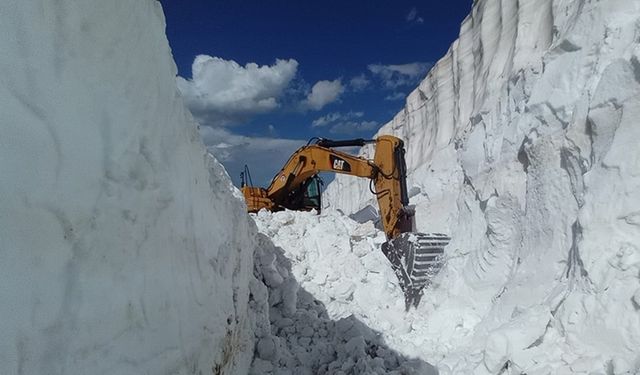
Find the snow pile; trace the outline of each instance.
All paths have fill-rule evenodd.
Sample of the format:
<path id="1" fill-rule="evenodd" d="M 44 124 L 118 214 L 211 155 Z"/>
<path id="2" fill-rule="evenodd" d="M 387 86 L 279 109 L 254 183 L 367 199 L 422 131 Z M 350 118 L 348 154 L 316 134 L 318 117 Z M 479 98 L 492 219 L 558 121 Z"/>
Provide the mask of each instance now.
<path id="1" fill-rule="evenodd" d="M 400 291 L 375 272 L 394 276 L 374 256 L 370 258 L 371 285 L 366 288 L 359 287 L 367 280 L 367 271 L 355 267 L 352 274 L 346 267 L 352 267 L 364 254 L 355 255 L 348 252 L 349 236 L 345 230 L 351 229 L 330 220 L 321 222 L 313 213 L 301 213 L 281 212 L 273 214 L 263 211 L 255 218 L 263 233 L 258 236 L 258 248 L 255 254 L 255 275 L 257 279 L 251 283 L 250 307 L 256 311 L 257 319 L 255 324 L 256 350 L 251 372 L 257 374 L 437 374 L 436 370 L 428 363 L 401 355 L 387 346 L 380 334 L 361 322 L 362 313 L 357 318 L 346 311 L 347 304 L 364 308 L 377 306 L 379 301 L 374 304 L 366 298 L 381 298 L 375 295 L 375 287 L 381 286 L 395 293 L 395 297 L 401 297 Z M 374 230 L 362 232 L 361 245 L 355 245 L 363 251 L 370 251 L 371 247 L 367 243 L 377 237 Z M 327 254 L 320 254 L 317 243 L 328 234 L 335 241 Z M 315 267 L 308 267 L 305 256 L 315 259 L 317 263 Z M 277 247 L 269 240 L 272 236 L 288 250 Z M 305 228 L 310 229 L 306 236 L 309 241 L 301 240 Z M 399 309 L 394 306 L 378 313 L 382 314 Z M 341 232 L 331 236 L 331 230 L 340 228 Z M 348 281 L 340 282 L 339 277 L 347 277 Z M 338 264 L 344 269 L 333 268 Z M 332 290 L 331 286 L 337 286 L 336 290 Z"/>
<path id="2" fill-rule="evenodd" d="M 379 132 L 396 135 L 406 140 L 411 203 L 417 205 L 417 226 L 422 232 L 448 232 L 454 239 L 447 249 L 450 260 L 419 309 L 427 328 L 419 337 L 421 357 L 437 365 L 442 373 L 605 373 L 618 374 L 640 372 L 640 196 L 640 127 L 637 123 L 640 113 L 640 3 L 635 1 L 483 0 L 474 2 L 472 14 L 463 22 L 459 38 L 416 90 L 409 95 L 405 108 Z M 366 181 L 339 176 L 326 192 L 331 206 L 351 214 L 373 200 Z"/>
<path id="3" fill-rule="evenodd" d="M 328 314 L 333 318 L 343 318 L 352 314 L 356 308 L 366 311 L 370 318 L 378 315 L 404 315 L 404 299 L 402 291 L 398 289 L 396 277 L 387 260 L 379 249 L 381 244 L 386 241 L 384 233 L 375 229 L 371 223 L 360 224 L 338 213 L 330 211 L 319 216 L 313 213 L 288 211 L 272 213 L 262 211 L 254 217 L 260 232 L 272 239 L 274 245 L 282 248 L 287 258 L 291 259 L 294 274 L 299 283 L 310 293 L 325 304 Z"/>
<path id="4" fill-rule="evenodd" d="M 159 2 L 149 0 L 122 2 L 100 1 L 29 1 L 12 0 L 0 2 L 0 110 L 2 114 L 0 144 L 0 318 L 0 374 L 167 374 L 247 372 L 254 348 L 248 304 L 253 249 L 252 226 L 239 199 L 233 197 L 230 181 L 221 165 L 206 155 L 196 128 L 176 91 L 176 71 L 164 33 L 165 24 Z"/>

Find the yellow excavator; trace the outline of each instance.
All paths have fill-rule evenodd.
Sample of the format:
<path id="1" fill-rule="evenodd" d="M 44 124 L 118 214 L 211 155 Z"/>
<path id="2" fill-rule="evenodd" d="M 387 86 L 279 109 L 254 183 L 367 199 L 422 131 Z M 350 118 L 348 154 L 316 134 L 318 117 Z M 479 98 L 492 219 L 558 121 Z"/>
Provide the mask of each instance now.
<path id="1" fill-rule="evenodd" d="M 321 172 L 332 172 L 370 179 L 370 190 L 377 198 L 382 226 L 388 239 L 382 246 L 382 251 L 390 262 L 405 296 L 405 306 L 407 310 L 412 306 L 417 307 L 423 294 L 423 290 L 442 266 L 444 249 L 451 239 L 446 235 L 438 233 L 427 234 L 415 232 L 415 211 L 409 204 L 406 180 L 406 170 L 404 142 L 395 136 L 383 135 L 374 140 L 357 139 L 336 141 L 322 138 L 313 138 L 307 145 L 300 148 L 292 155 L 278 174 L 273 178 L 269 187 L 265 188 L 252 186 L 248 167 L 241 175 L 241 190 L 245 198 L 249 212 L 257 212 L 262 209 L 276 211 L 285 209 L 296 210 L 321 210 L 321 181 L 318 175 Z M 360 157 L 336 150 L 335 148 L 361 146 L 375 144 L 375 154 L 373 160 Z"/>

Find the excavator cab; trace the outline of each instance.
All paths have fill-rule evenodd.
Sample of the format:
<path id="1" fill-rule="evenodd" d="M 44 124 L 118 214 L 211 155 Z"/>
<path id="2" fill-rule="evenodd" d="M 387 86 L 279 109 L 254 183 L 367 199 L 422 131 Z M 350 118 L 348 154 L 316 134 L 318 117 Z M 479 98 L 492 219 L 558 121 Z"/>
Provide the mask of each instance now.
<path id="1" fill-rule="evenodd" d="M 321 178 L 317 175 L 314 175 L 302 183 L 299 187 L 291 192 L 283 204 L 286 209 L 308 211 L 315 209 L 319 214 L 321 211 L 321 205 L 322 201 L 321 198 L 323 182 Z"/>
<path id="2" fill-rule="evenodd" d="M 244 171 L 240 174 L 241 180 L 241 189 L 250 212 L 256 212 L 263 208 L 271 210 L 277 210 L 285 208 L 291 210 L 310 211 L 314 209 L 319 213 L 321 212 L 322 202 L 322 189 L 324 182 L 318 174 L 312 176 L 300 183 L 298 187 L 291 190 L 283 200 L 276 206 L 265 189 L 253 186 L 249 169 L 245 164 Z"/>
<path id="3" fill-rule="evenodd" d="M 321 178 L 317 175 L 311 178 L 305 183 L 306 187 L 303 199 L 303 208 L 308 210 L 315 209 L 319 213 L 321 212 L 322 196 L 322 190 L 323 182 Z"/>

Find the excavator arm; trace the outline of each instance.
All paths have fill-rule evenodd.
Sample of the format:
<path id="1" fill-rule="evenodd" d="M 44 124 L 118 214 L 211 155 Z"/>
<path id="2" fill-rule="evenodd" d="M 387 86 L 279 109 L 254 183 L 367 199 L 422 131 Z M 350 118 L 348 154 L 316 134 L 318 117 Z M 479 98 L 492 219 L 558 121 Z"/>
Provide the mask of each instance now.
<path id="1" fill-rule="evenodd" d="M 378 203 L 382 225 L 388 240 L 382 247 L 383 252 L 391 262 L 405 294 L 406 309 L 411 305 L 417 306 L 422 295 L 422 290 L 428 283 L 430 278 L 442 265 L 441 258 L 444 248 L 450 239 L 446 235 L 414 233 L 414 210 L 408 204 L 408 195 L 406 183 L 406 170 L 403 140 L 393 136 L 385 135 L 373 140 L 358 139 L 343 141 L 320 139 L 314 144 L 309 144 L 297 150 L 273 179 L 266 189 L 250 186 L 244 183 L 241 189 L 245 198 L 249 212 L 256 212 L 262 209 L 267 209 L 273 211 L 285 209 L 306 209 L 300 198 L 302 192 L 319 172 L 332 172 L 370 179 L 370 189 L 376 196 Z M 368 143 L 376 144 L 373 161 L 334 149 L 339 147 L 362 146 Z"/>
<path id="2" fill-rule="evenodd" d="M 406 169 L 404 163 L 404 149 L 402 140 L 391 136 L 382 136 L 374 141 L 367 141 L 360 139 L 349 141 L 340 141 L 320 140 L 318 143 L 302 147 L 295 152 L 272 181 L 269 187 L 263 191 L 258 191 L 249 187 L 243 187 L 250 212 L 256 212 L 263 208 L 274 210 L 285 208 L 296 209 L 296 206 L 291 204 L 291 193 L 296 191 L 311 178 L 321 172 L 332 172 L 370 179 L 376 195 L 384 230 L 389 240 L 395 238 L 402 233 L 412 231 L 412 212 L 408 205 L 408 197 L 406 185 Z M 333 149 L 336 147 L 361 146 L 367 143 L 375 143 L 375 155 L 373 161 Z"/>

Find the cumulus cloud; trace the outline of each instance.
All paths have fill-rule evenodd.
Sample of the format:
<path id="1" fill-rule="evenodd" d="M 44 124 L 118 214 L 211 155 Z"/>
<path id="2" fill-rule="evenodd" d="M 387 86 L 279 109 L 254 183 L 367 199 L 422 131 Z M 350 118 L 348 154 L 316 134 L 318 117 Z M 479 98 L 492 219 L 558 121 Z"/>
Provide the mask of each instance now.
<path id="1" fill-rule="evenodd" d="M 251 137 L 234 134 L 223 128 L 203 127 L 199 129 L 203 140 L 208 149 L 225 167 L 235 184 L 239 186 L 240 181 L 239 174 L 243 171 L 245 163 L 250 167 L 253 183 L 260 186 L 265 187 L 269 184 L 271 179 L 281 168 L 295 150 L 306 144 L 306 140 L 286 139 L 267 137 Z"/>
<path id="2" fill-rule="evenodd" d="M 406 22 L 410 24 L 420 24 L 424 23 L 424 19 L 418 15 L 418 13 L 416 7 L 413 7 L 408 13 L 405 18 Z"/>
<path id="3" fill-rule="evenodd" d="M 291 59 L 287 60 L 277 59 L 273 65 L 260 66 L 254 63 L 248 63 L 243 66 L 234 61 L 205 55 L 200 55 L 195 58 L 192 67 L 192 79 L 188 80 L 177 76 L 177 83 L 187 105 L 197 119 L 202 123 L 215 126 L 222 125 L 245 120 L 255 114 L 269 112 L 280 106 L 279 99 L 296 74 L 298 65 L 298 61 Z"/>
<path id="4" fill-rule="evenodd" d="M 387 88 L 394 89 L 403 86 L 412 86 L 417 84 L 426 74 L 431 65 L 433 64 L 421 62 L 415 62 L 413 63 L 392 65 L 372 64 L 368 65 L 368 70 L 375 76 L 380 79 Z"/>
<path id="5" fill-rule="evenodd" d="M 360 74 L 350 80 L 349 85 L 353 91 L 358 92 L 363 90 L 369 86 L 370 85 L 370 81 L 364 74 Z"/>
<path id="6" fill-rule="evenodd" d="M 324 127 L 328 128 L 330 133 L 339 134 L 353 134 L 359 132 L 367 131 L 375 129 L 379 124 L 375 121 L 370 121 L 362 120 L 364 113 L 362 112 L 351 111 L 344 113 L 338 112 L 334 112 L 318 118 L 312 122 L 312 128 Z"/>
<path id="7" fill-rule="evenodd" d="M 344 93 L 345 89 L 340 78 L 332 81 L 325 80 L 319 81 L 314 84 L 310 92 L 302 103 L 303 109 L 319 110 L 328 104 L 337 101 L 342 93 Z"/>

